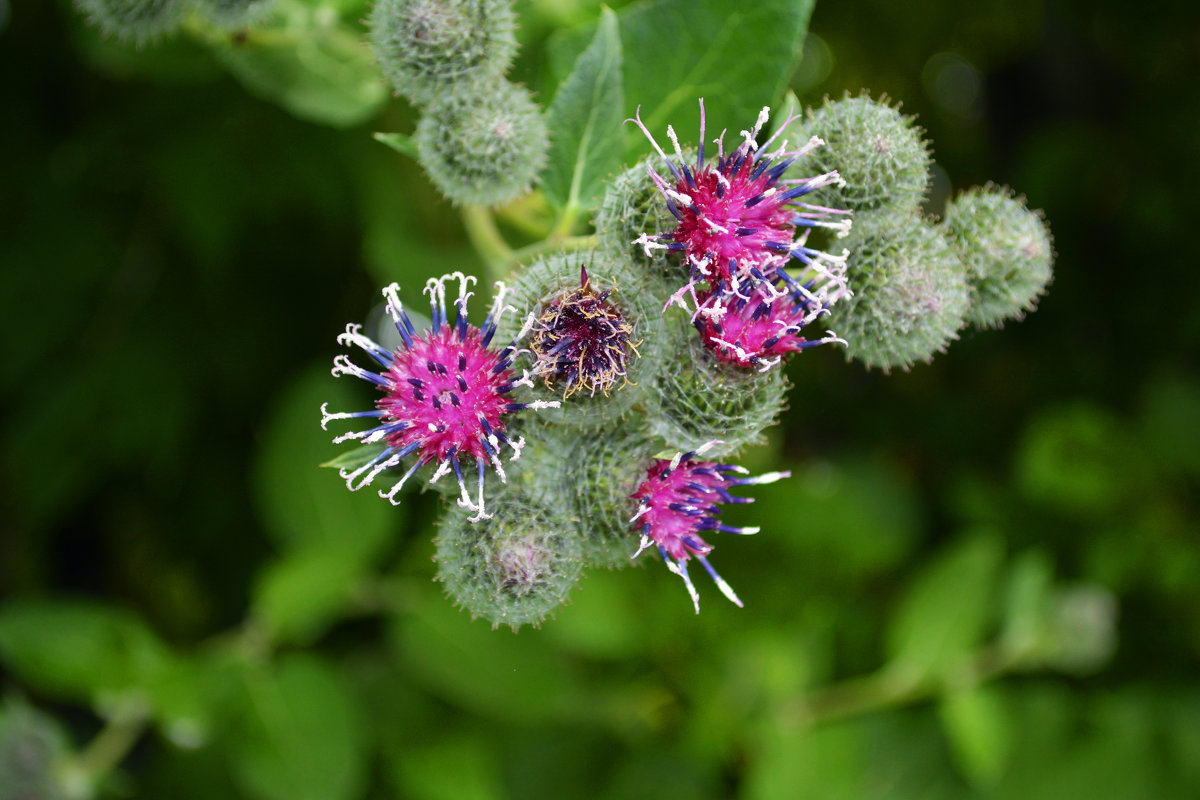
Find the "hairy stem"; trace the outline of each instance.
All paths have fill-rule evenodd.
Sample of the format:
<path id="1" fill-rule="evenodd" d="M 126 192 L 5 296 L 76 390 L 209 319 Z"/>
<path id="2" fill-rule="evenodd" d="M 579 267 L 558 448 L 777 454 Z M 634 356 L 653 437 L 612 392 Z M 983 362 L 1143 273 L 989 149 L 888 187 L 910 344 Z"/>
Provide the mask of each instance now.
<path id="1" fill-rule="evenodd" d="M 506 279 L 515 263 L 513 250 L 504 239 L 496 225 L 495 220 L 490 210 L 481 206 L 466 206 L 460 211 L 468 237 L 476 250 L 484 260 L 490 280 Z"/>

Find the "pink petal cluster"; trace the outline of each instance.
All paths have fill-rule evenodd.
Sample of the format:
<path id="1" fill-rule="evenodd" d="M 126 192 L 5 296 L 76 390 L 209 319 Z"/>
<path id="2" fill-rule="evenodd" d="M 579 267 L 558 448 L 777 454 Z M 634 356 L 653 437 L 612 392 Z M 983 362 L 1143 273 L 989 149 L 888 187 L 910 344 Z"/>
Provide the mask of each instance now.
<path id="1" fill-rule="evenodd" d="M 788 179 L 782 177 L 796 160 L 824 143 L 815 136 L 800 148 L 791 148 L 784 134 L 796 116 L 789 117 L 761 146 L 756 140 L 770 116 L 765 107 L 751 130 L 741 131 L 742 143 L 726 154 L 723 135 L 716 140 L 716 160 L 705 161 L 705 113 L 701 99 L 700 142 L 694 169 L 687 163 L 673 128 L 667 128 L 676 156 L 672 161 L 637 116 L 632 120 L 648 138 L 670 173 L 666 177 L 649 167 L 650 176 L 678 223 L 673 232 L 645 234 L 636 241 L 650 254 L 657 249 L 683 254 L 691 278 L 669 300 L 693 311 L 693 320 L 708 311 L 708 323 L 716 322 L 725 330 L 768 332 L 743 337 L 714 329 L 704 340 L 720 359 L 765 370 L 779 363 L 781 356 L 815 343 L 799 337 L 798 330 L 848 293 L 845 279 L 846 251 L 837 256 L 810 247 L 807 239 L 814 228 L 828 228 L 843 237 L 849 229 L 848 211 L 808 203 L 801 198 L 841 180 L 836 171 L 810 178 Z M 787 272 L 798 261 L 798 277 Z M 721 314 L 728 322 L 711 318 L 714 311 Z M 832 334 L 816 342 L 837 340 Z"/>
<path id="2" fill-rule="evenodd" d="M 557 402 L 514 403 L 508 395 L 517 384 L 533 385 L 527 373 L 518 381 L 509 365 L 516 352 L 515 342 L 498 351 L 488 348 L 505 307 L 505 286 L 497 282 L 497 296 L 482 329 L 468 324 L 466 307 L 474 277 L 455 273 L 428 282 L 425 289 L 430 298 L 432 324 L 429 330 L 419 334 L 400 304 L 397 283 L 384 289 L 387 306 L 403 344 L 391 352 L 361 333 L 361 326 L 349 325 L 338 342 L 359 347 L 383 368 L 378 372 L 362 369 L 345 356 L 336 357 L 333 375 L 352 375 L 375 385 L 382 393 L 371 411 L 332 413 L 322 406 L 322 426 L 335 419 L 376 418 L 379 425 L 335 437 L 334 443 L 355 440 L 363 444 L 383 443 L 383 449 L 364 465 L 340 472 L 352 491 L 370 484 L 385 471 L 399 466 L 406 457 L 415 457 L 407 471 L 390 489 L 379 494 L 397 505 L 397 494 L 412 475 L 424 464 L 437 464 L 431 483 L 453 471 L 461 489 L 460 505 L 475 512 L 474 522 L 489 516 L 484 509 L 484 476 L 489 460 L 503 482 L 506 478 L 500 456 L 503 443 L 511 447 L 517 459 L 524 442 L 520 438 L 513 440 L 506 435 L 505 415 L 525 409 L 558 406 Z M 465 456 L 475 460 L 478 476 L 477 500 L 467 491 L 461 461 Z M 454 278 L 460 282 L 454 323 L 446 314 L 445 284 Z"/>
<path id="3" fill-rule="evenodd" d="M 739 534 L 756 534 L 759 528 L 728 526 L 717 519 L 722 503 L 750 503 L 752 498 L 732 496 L 729 489 L 734 486 L 770 483 L 789 476 L 790 472 L 774 472 L 755 477 L 742 477 L 748 473 L 744 468 L 696 459 L 719 442 L 713 441 L 692 452 L 678 454 L 671 460 L 655 459 L 632 497 L 641 501 L 638 510 L 631 522 L 641 539 L 635 558 L 647 547 L 655 545 L 669 570 L 681 576 L 698 614 L 699 595 L 688 574 L 687 563 L 692 557 L 699 561 L 725 596 L 741 608 L 742 603 L 730 587 L 717 573 L 706 558 L 713 548 L 701 536 L 701 532 L 716 531 Z"/>

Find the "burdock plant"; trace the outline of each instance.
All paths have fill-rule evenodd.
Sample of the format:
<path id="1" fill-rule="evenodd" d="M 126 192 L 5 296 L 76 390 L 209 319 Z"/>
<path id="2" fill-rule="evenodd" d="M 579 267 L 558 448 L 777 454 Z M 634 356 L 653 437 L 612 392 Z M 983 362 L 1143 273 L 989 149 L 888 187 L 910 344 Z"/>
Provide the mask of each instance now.
<path id="1" fill-rule="evenodd" d="M 382 368 L 371 372 L 341 356 L 333 371 L 365 379 L 380 391 L 373 410 L 322 414 L 322 422 L 370 417 L 373 426 L 337 437 L 360 445 L 335 461 L 351 490 L 378 482 L 393 503 L 425 466 L 431 483 L 453 474 L 459 497 L 437 526 L 439 576 L 454 602 L 497 625 L 538 624 L 565 600 L 585 567 L 622 567 L 649 547 L 681 578 L 698 612 L 699 594 L 688 567 L 698 562 L 733 603 L 743 602 L 708 562 L 714 533 L 752 534 L 758 528 L 725 524 L 718 515 L 722 504 L 750 502 L 732 489 L 789 478 L 783 470 L 752 478 L 731 462 L 746 445 L 762 441 L 788 400 L 783 362 L 803 350 L 839 348 L 869 367 L 908 367 L 944 350 L 968 320 L 987 326 L 1028 309 L 1049 278 L 1049 240 L 1040 219 L 1003 192 L 968 193 L 952 204 L 942 225 L 923 217 L 918 207 L 928 182 L 929 150 L 912 120 L 868 96 L 849 97 L 776 119 L 766 107 L 735 137 L 708 139 L 703 99 L 698 140 L 684 143 L 669 124 L 664 148 L 637 111 L 628 121 L 646 137 L 654 155 L 615 173 L 593 204 L 595 236 L 571 238 L 569 213 L 548 238 L 514 255 L 492 222 L 471 208 L 509 203 L 533 188 L 551 151 L 579 154 L 605 137 L 620 137 L 619 119 L 574 143 L 548 124 L 529 92 L 502 77 L 511 59 L 509 6 L 498 2 L 423 3 L 383 0 L 371 15 L 375 47 L 397 86 L 424 106 L 414 139 L 416 154 L 442 195 L 461 207 L 480 250 L 514 270 L 480 329 L 465 321 L 471 279 L 460 273 L 429 281 L 432 323 L 423 331 L 401 309 L 397 285 L 384 290 L 401 345 L 389 351 L 350 326 L 340 340 L 361 349 Z M 580 59 L 593 59 L 561 89 L 555 107 L 577 102 L 570 92 L 611 66 L 588 50 Z M 484 484 L 489 465 L 502 485 L 484 508 Z M 473 13 L 488 17 L 461 40 L 446 32 L 461 29 Z M 575 171 L 572 185 L 555 191 L 579 199 L 587 176 Z M 453 323 L 445 308 L 446 285 L 460 285 Z"/>

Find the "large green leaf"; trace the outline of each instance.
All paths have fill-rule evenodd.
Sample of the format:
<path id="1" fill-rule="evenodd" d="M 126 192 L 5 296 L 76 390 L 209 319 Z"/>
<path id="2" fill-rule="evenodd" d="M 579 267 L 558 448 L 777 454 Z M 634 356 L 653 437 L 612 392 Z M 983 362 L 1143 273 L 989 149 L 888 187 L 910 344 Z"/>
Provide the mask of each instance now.
<path id="1" fill-rule="evenodd" d="M 211 42 L 214 54 L 250 91 L 281 106 L 296 116 L 309 121 L 340 127 L 356 125 L 372 117 L 387 99 L 387 88 L 363 35 L 358 29 L 340 18 L 333 8 L 310 7 L 295 0 L 276 0 L 276 12 L 268 24 L 248 31 L 246 37 L 222 37 Z"/>
<path id="2" fill-rule="evenodd" d="M 271 641 L 310 644 L 334 621 L 349 601 L 351 592 L 368 563 L 361 551 L 348 547 L 321 546 L 292 553 L 269 565 L 256 586 L 253 603 L 253 615 L 261 622 Z"/>
<path id="3" fill-rule="evenodd" d="M 763 0 L 751 4 L 732 0 L 656 0 L 628 5 L 618 13 L 623 58 L 623 79 L 627 116 L 640 106 L 642 119 L 654 134 L 664 134 L 667 123 L 679 131 L 698 131 L 698 98 L 705 98 L 708 134 L 713 137 L 725 128 L 734 133 L 753 124 L 761 108 L 777 101 L 798 64 L 814 0 Z M 561 79 L 593 36 L 592 28 L 570 32 L 550 44 L 551 69 Z M 625 156 L 629 162 L 650 149 L 638 132 L 627 128 Z"/>
<path id="4" fill-rule="evenodd" d="M 1015 733 L 1003 701 L 1004 695 L 994 686 L 976 686 L 950 693 L 940 700 L 938 708 L 939 716 L 950 743 L 952 752 L 965 776 L 974 784 L 982 788 L 995 784 L 1008 765 L 1013 749 Z"/>
<path id="5" fill-rule="evenodd" d="M 351 493 L 335 471 L 318 467 L 339 454 L 339 448 L 329 442 L 338 433 L 354 429 L 353 420 L 331 422 L 327 432 L 320 427 L 320 407 L 327 401 L 332 412 L 371 408 L 369 392 L 354 393 L 346 379 L 333 379 L 326 370 L 314 370 L 287 387 L 265 430 L 255 472 L 255 494 L 260 515 L 279 545 L 290 548 L 333 545 L 368 552 L 378 547 L 401 518 L 396 509 L 380 498 L 372 487 Z M 346 454 L 356 450 L 347 444 Z"/>
<path id="6" fill-rule="evenodd" d="M 982 639 L 991 616 L 995 583 L 1002 560 L 1002 549 L 999 539 L 993 535 L 981 534 L 966 539 L 938 557 L 914 581 L 890 623 L 887 639 L 891 667 L 897 674 L 914 681 L 945 677 L 961 666 Z"/>
<path id="7" fill-rule="evenodd" d="M 236 741 L 227 743 L 235 778 L 249 796 L 262 800 L 348 800 L 359 796 L 365 779 L 366 753 L 361 712 L 340 675 L 324 662 L 312 656 L 295 655 L 281 659 L 275 667 L 247 675 L 245 717 Z"/>
<path id="8" fill-rule="evenodd" d="M 552 203 L 571 212 L 576 209 L 593 207 L 602 195 L 604 180 L 620 166 L 623 142 L 620 131 L 624 107 L 621 42 L 615 13 L 606 7 L 592 42 L 580 55 L 570 75 L 559 89 L 547 113 L 551 142 L 550 158 L 543 180 L 544 191 Z"/>
<path id="9" fill-rule="evenodd" d="M 66 601 L 30 601 L 10 604 L 0 611 L 0 657 L 6 666 L 28 686 L 51 695 L 89 702 L 103 701 L 107 695 L 119 694 L 131 689 L 144 691 L 164 674 L 171 661 L 171 654 L 163 643 L 134 615 L 124 610 L 100 605 Z"/>

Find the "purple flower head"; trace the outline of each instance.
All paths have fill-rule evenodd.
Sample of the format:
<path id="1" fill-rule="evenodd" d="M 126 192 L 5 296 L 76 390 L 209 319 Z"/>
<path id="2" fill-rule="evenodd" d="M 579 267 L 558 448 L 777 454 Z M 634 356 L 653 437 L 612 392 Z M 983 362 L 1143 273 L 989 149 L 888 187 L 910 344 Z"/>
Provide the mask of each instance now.
<path id="1" fill-rule="evenodd" d="M 776 281 L 743 282 L 730 288 L 719 280 L 716 289 L 700 294 L 693 320 L 707 348 L 720 360 L 765 372 L 779 363 L 784 355 L 834 341 L 845 343 L 830 331 L 818 339 L 809 340 L 800 335 L 803 328 L 827 312 L 829 307 L 847 292 L 844 282 L 828 279 L 825 272 L 801 285 L 781 270 Z"/>
<path id="2" fill-rule="evenodd" d="M 514 403 L 507 395 L 516 385 L 533 385 L 528 373 L 516 380 L 509 364 L 516 352 L 515 341 L 499 351 L 488 348 L 501 315 L 512 308 L 505 305 L 506 288 L 498 281 L 495 300 L 482 329 L 468 324 L 466 305 L 474 278 L 458 272 L 428 281 L 424 291 L 430 296 L 432 324 L 429 330 L 419 335 L 398 300 L 398 284 L 392 284 L 382 291 L 403 344 L 391 353 L 360 332 L 361 326 L 349 325 L 338 342 L 360 347 L 383 368 L 378 372 L 364 370 L 344 355 L 335 358 L 333 375 L 353 375 L 376 385 L 382 393 L 373 411 L 330 413 L 322 406 L 322 427 L 334 419 L 377 418 L 378 426 L 337 436 L 334 443 L 356 440 L 363 444 L 384 443 L 384 450 L 354 471 L 340 471 L 352 491 L 368 485 L 385 470 L 400 465 L 404 457 L 415 456 L 412 465 L 392 488 L 379 494 L 397 505 L 396 495 L 417 469 L 426 464 L 437 464 L 431 484 L 453 470 L 462 493 L 458 504 L 476 513 L 472 522 L 491 516 L 484 512 L 484 472 L 490 460 L 503 483 L 506 479 L 500 456 L 502 444 L 508 444 L 518 459 L 525 440 L 507 438 L 504 416 L 526 408 L 557 407 L 557 402 Z M 467 489 L 460 461 L 467 455 L 475 460 L 478 473 L 478 499 L 473 501 Z M 454 278 L 461 284 L 453 324 L 446 315 L 445 284 Z"/>
<path id="3" fill-rule="evenodd" d="M 608 299 L 616 288 L 597 292 L 590 283 L 585 268 L 581 267 L 580 286 L 563 292 L 551 299 L 533 325 L 530 340 L 530 348 L 536 360 L 532 373 L 543 377 L 547 388 L 556 382 L 564 386 L 564 399 L 579 390 L 587 390 L 593 397 L 598 389 L 605 395 L 627 374 L 627 364 L 630 354 L 638 355 L 637 346 L 641 343 L 631 341 L 632 327 Z"/>
<path id="4" fill-rule="evenodd" d="M 669 570 L 681 576 L 698 613 L 699 595 L 688 574 L 687 561 L 695 556 L 725 596 L 739 607 L 743 605 L 732 589 L 716 572 L 705 557 L 714 549 L 700 537 L 703 531 L 717 531 L 739 534 L 757 534 L 758 527 L 734 527 L 720 523 L 717 517 L 721 503 L 750 503 L 753 499 L 733 496 L 728 489 L 734 486 L 771 483 L 790 476 L 790 472 L 774 472 L 755 477 L 742 477 L 748 472 L 742 467 L 694 460 L 719 442 L 712 440 L 693 452 L 677 454 L 672 460 L 656 459 L 647 472 L 647 476 L 631 496 L 641 503 L 631 522 L 642 538 L 634 558 L 650 545 L 656 545 Z"/>
<path id="5" fill-rule="evenodd" d="M 650 254 L 657 249 L 683 253 L 691 272 L 690 288 L 702 280 L 708 283 L 772 279 L 794 259 L 808 266 L 817 265 L 836 275 L 845 270 L 845 252 L 838 257 L 807 246 L 808 235 L 814 227 L 826 227 L 843 236 L 849 231 L 849 212 L 803 202 L 806 196 L 841 179 L 836 171 L 810 178 L 786 179 L 782 177 L 794 161 L 825 143 L 813 136 L 803 147 L 791 148 L 786 138 L 780 139 L 797 116 L 790 116 L 763 144 L 756 141 L 769 117 L 769 109 L 764 107 L 752 129 L 740 132 L 743 140 L 732 152 L 724 152 L 724 133 L 716 139 L 717 160 L 705 162 L 705 113 L 701 99 L 700 138 L 694 171 L 686 162 L 674 130 L 668 125 L 667 134 L 674 146 L 675 161 L 668 157 L 636 114 L 633 121 L 647 137 L 669 171 L 666 177 L 648 167 L 651 177 L 678 223 L 674 231 L 644 234 L 637 241 Z"/>

